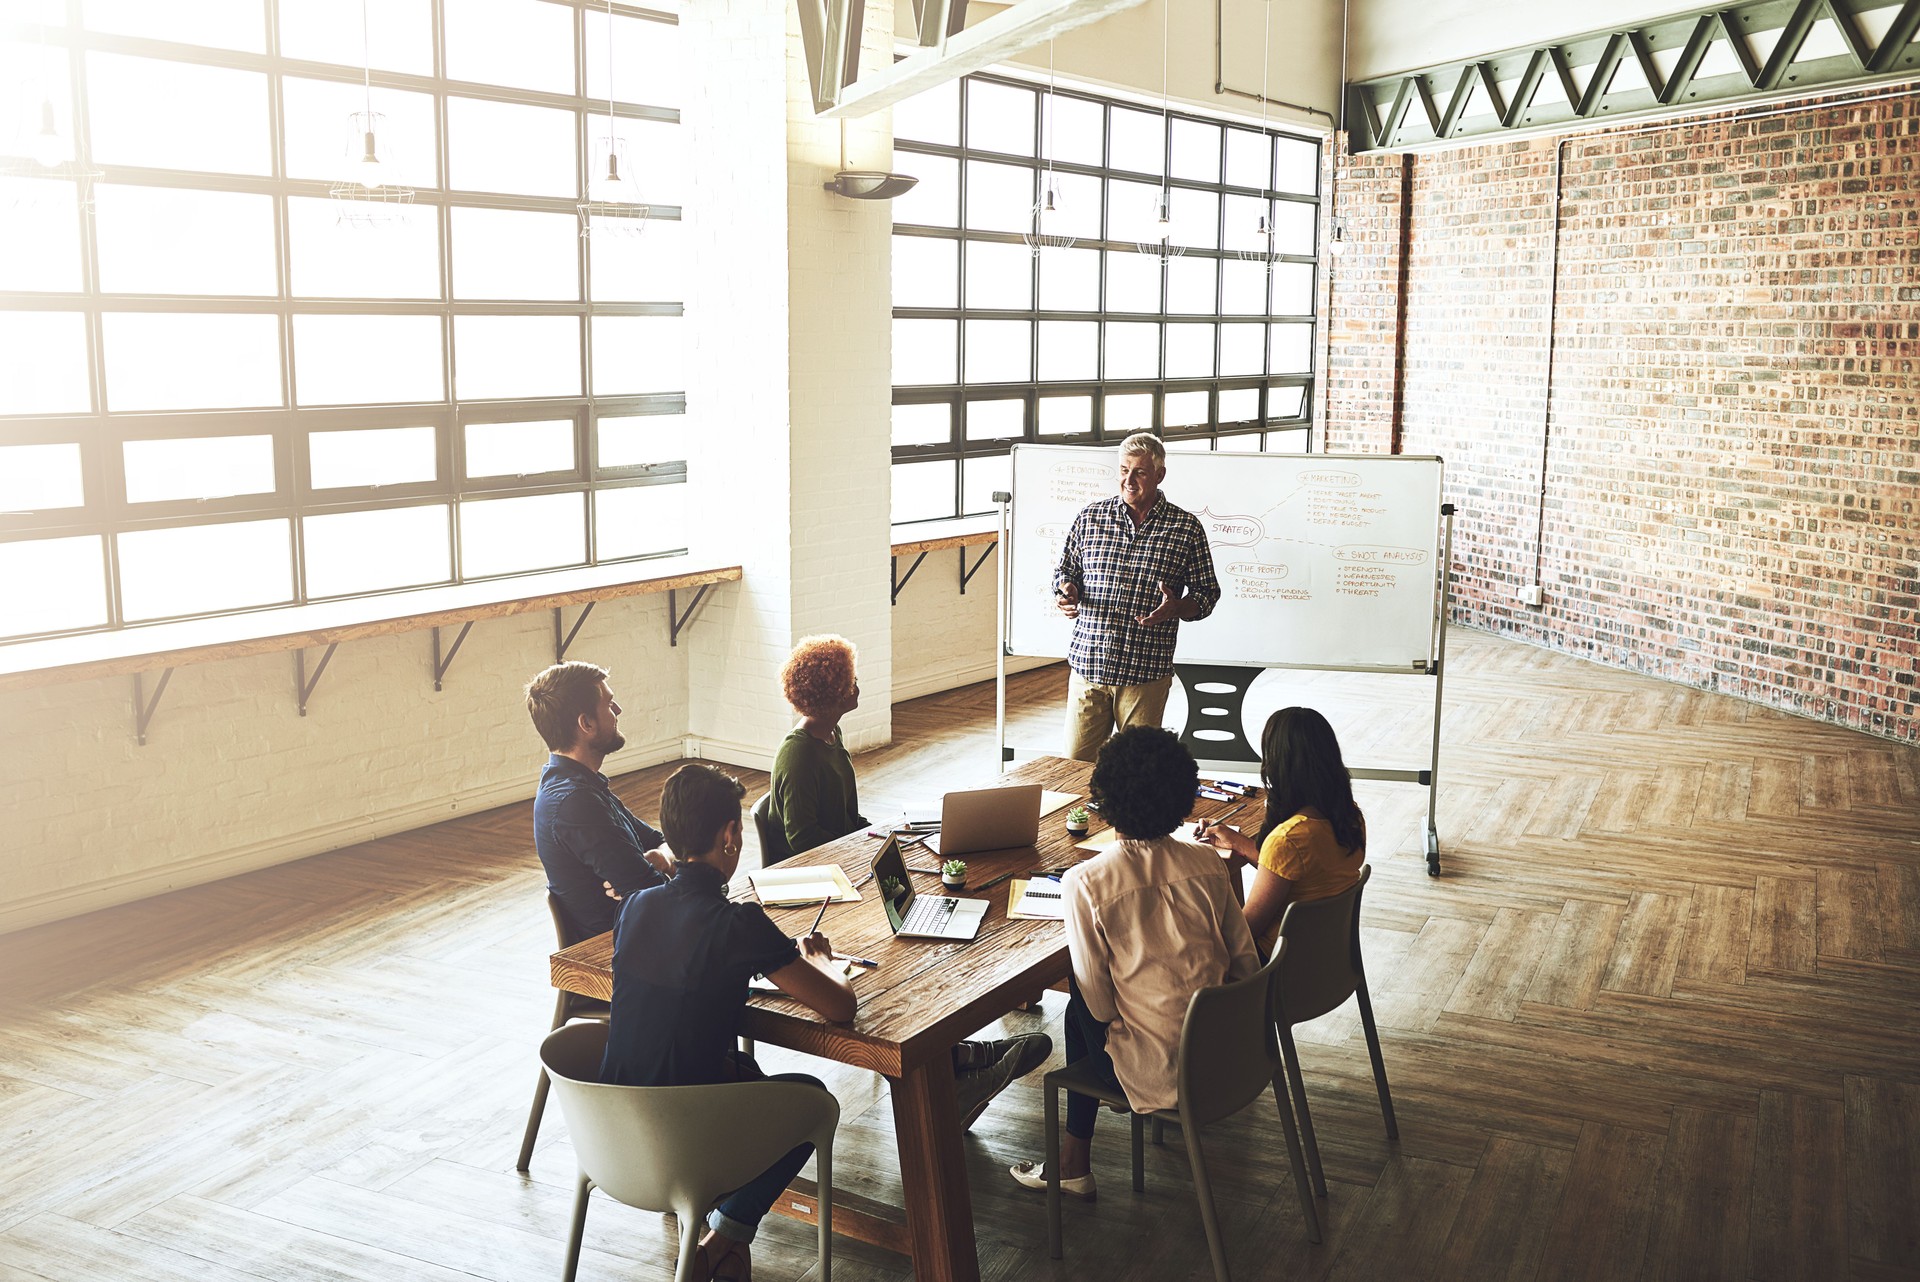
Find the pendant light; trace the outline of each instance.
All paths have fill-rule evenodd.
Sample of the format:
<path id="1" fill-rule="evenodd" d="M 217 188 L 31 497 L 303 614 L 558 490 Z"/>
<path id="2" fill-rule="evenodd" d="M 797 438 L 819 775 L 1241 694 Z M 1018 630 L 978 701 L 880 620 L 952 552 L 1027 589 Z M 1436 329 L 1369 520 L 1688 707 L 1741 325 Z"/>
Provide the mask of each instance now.
<path id="1" fill-rule="evenodd" d="M 1054 42 L 1049 40 L 1049 88 L 1042 101 L 1045 114 L 1042 148 L 1043 171 L 1040 198 L 1031 209 L 1028 227 L 1022 234 L 1033 255 L 1038 256 L 1045 249 L 1070 249 L 1077 238 L 1060 230 L 1064 219 L 1059 207 L 1059 196 L 1053 170 L 1053 119 L 1057 100 L 1055 95 Z"/>
<path id="2" fill-rule="evenodd" d="M 1156 255 L 1163 264 L 1185 254 L 1185 248 L 1173 241 L 1173 227 L 1170 212 L 1170 176 L 1164 169 L 1171 169 L 1169 165 L 1163 167 L 1162 181 L 1149 212 L 1151 223 L 1150 238 L 1135 243 L 1139 253 Z M 1163 18 L 1162 62 L 1163 140 L 1170 138 L 1170 112 L 1168 84 L 1168 56 L 1170 0 L 1162 0 Z"/>
<path id="3" fill-rule="evenodd" d="M 615 20 L 612 0 L 608 0 L 606 37 L 607 53 L 607 134 L 597 140 L 588 173 L 586 200 L 578 206 L 581 237 L 605 236 L 636 238 L 645 233 L 650 210 L 640 199 L 638 189 L 630 174 L 625 141 L 618 136 L 615 126 L 614 34 Z"/>
<path id="4" fill-rule="evenodd" d="M 336 225 L 375 228 L 405 221 L 416 192 L 393 182 L 395 170 L 391 136 L 386 133 L 386 116 L 372 110 L 370 39 L 367 0 L 362 0 L 363 70 L 363 110 L 348 114 L 342 176 L 328 189 L 336 211 Z"/>
<path id="5" fill-rule="evenodd" d="M 1261 211 L 1254 234 L 1254 243 L 1237 250 L 1238 257 L 1245 261 L 1263 262 L 1270 266 L 1275 256 L 1275 228 L 1271 213 L 1272 197 L 1263 191 Z M 1260 135 L 1268 151 L 1269 171 L 1264 185 L 1270 186 L 1272 182 L 1272 155 L 1273 143 L 1266 130 L 1268 95 L 1268 80 L 1272 0 L 1264 0 L 1262 59 L 1263 65 L 1260 120 Z"/>

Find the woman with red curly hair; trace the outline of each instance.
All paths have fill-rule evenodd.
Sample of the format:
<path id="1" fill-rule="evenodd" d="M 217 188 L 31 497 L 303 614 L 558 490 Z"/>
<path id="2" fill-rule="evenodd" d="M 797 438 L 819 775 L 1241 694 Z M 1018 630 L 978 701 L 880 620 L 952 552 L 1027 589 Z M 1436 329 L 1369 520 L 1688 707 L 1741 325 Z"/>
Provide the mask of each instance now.
<path id="1" fill-rule="evenodd" d="M 763 861 L 767 866 L 867 826 L 869 821 L 859 813 L 855 775 L 839 726 L 840 720 L 858 706 L 859 694 L 853 645 L 840 636 L 809 636 L 800 641 L 780 673 L 783 693 L 802 719 L 782 743 L 773 768 L 768 805 L 770 816 L 785 841 L 785 849 L 763 851 Z"/>

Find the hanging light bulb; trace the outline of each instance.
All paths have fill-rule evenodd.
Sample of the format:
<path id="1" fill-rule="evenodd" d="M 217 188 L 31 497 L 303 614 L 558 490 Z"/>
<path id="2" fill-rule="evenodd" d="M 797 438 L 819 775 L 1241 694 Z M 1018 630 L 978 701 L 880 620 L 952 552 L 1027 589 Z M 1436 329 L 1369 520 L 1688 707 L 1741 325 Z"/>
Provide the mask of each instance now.
<path id="1" fill-rule="evenodd" d="M 604 164 L 597 164 L 595 176 L 589 181 L 589 197 L 592 202 L 619 205 L 631 205 L 639 203 L 637 186 L 621 172 L 626 147 L 623 140 L 612 136 L 599 140 L 598 146 L 604 153 Z"/>
<path id="2" fill-rule="evenodd" d="M 650 210 L 641 200 L 637 186 L 628 176 L 626 141 L 617 135 L 614 105 L 614 54 L 615 14 L 610 0 L 607 9 L 607 135 L 596 140 L 596 150 L 586 189 L 586 200 L 577 206 L 581 237 L 606 236 L 636 238 L 645 233 Z"/>
<path id="3" fill-rule="evenodd" d="M 1045 129 L 1043 158 L 1046 166 L 1042 178 L 1042 196 L 1030 212 L 1029 226 L 1022 237 L 1037 258 L 1044 249 L 1062 249 L 1072 247 L 1077 237 L 1062 231 L 1057 182 L 1053 170 L 1053 122 L 1055 109 L 1053 43 L 1049 40 L 1049 71 L 1048 92 L 1042 101 Z"/>
<path id="4" fill-rule="evenodd" d="M 377 228 L 407 223 L 416 192 L 397 183 L 405 168 L 397 160 L 385 115 L 372 109 L 370 39 L 367 3 L 362 1 L 363 84 L 362 110 L 348 114 L 340 177 L 328 189 L 333 199 L 337 225 L 362 228 Z"/>
<path id="5" fill-rule="evenodd" d="M 1185 253 L 1184 247 L 1174 244 L 1170 204 L 1170 190 L 1165 177 L 1156 193 L 1151 213 L 1151 239 L 1136 242 L 1138 252 L 1157 256 L 1162 264 Z M 1167 65 L 1171 0 L 1162 0 L 1163 25 L 1162 36 L 1162 120 L 1163 140 L 1170 125 L 1170 104 Z"/>
<path id="6" fill-rule="evenodd" d="M 1328 247 L 1330 254 L 1335 257 L 1340 257 L 1346 252 L 1347 244 L 1345 233 L 1345 218 L 1336 216 L 1331 219 L 1330 241 Z"/>
<path id="7" fill-rule="evenodd" d="M 31 140 L 31 155 L 44 168 L 57 168 L 70 158 L 71 150 L 67 141 L 59 132 L 54 106 L 50 97 L 41 103 L 41 123 L 38 131 Z"/>
<path id="8" fill-rule="evenodd" d="M 362 136 L 362 152 L 353 170 L 353 176 L 365 190 L 374 191 L 383 186 L 385 181 L 385 166 L 377 154 L 375 122 L 378 115 L 365 115 L 365 127 L 360 131 Z"/>

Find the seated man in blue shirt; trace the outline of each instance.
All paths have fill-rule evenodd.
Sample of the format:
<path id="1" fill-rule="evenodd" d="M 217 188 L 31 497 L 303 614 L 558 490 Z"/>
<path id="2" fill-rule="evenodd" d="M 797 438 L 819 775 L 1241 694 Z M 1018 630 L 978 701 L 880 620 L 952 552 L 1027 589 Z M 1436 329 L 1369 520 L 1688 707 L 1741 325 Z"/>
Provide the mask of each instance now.
<path id="1" fill-rule="evenodd" d="M 536 676 L 526 687 L 527 706 L 533 723 L 552 753 L 542 775 L 534 806 L 535 849 L 546 871 L 549 891 L 557 897 L 576 937 L 584 939 L 613 929 L 618 912 L 618 898 L 664 883 L 672 868 L 661 833 L 632 814 L 613 792 L 600 769 L 606 757 L 626 744 L 618 729 L 619 706 L 606 683 L 607 671 L 593 664 L 575 661 L 553 665 Z"/>

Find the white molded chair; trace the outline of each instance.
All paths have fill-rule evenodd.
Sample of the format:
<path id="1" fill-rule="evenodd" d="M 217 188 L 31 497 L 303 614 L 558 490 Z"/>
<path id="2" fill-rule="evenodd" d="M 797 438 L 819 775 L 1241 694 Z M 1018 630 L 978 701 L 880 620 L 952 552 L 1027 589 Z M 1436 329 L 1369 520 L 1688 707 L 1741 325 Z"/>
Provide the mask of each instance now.
<path id="1" fill-rule="evenodd" d="M 706 1215 L 721 1196 L 748 1183 L 798 1144 L 812 1142 L 817 1165 L 819 1282 L 830 1282 L 832 1181 L 831 1152 L 840 1109 L 832 1093 L 801 1083 L 770 1081 L 682 1087 L 634 1087 L 602 1084 L 598 1079 L 607 1033 L 605 1023 L 580 1023 L 554 1031 L 542 1042 L 541 1057 L 566 1120 L 579 1165 L 579 1180 L 563 1279 L 574 1282 L 591 1190 L 596 1186 L 618 1201 L 644 1210 L 675 1213 L 681 1233 L 675 1282 L 691 1282 L 693 1260 Z"/>

